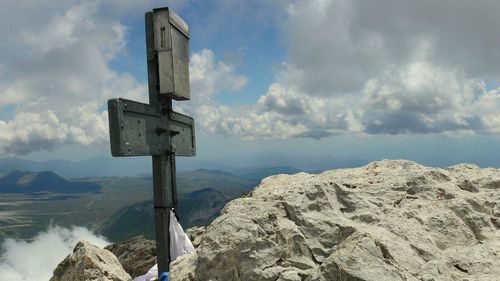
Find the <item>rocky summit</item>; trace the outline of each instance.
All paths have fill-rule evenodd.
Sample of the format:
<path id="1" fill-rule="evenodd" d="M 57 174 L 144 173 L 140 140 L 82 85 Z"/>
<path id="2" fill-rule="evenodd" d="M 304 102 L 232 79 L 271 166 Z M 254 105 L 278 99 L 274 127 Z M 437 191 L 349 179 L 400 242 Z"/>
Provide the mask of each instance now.
<path id="1" fill-rule="evenodd" d="M 179 258 L 171 264 L 170 281 L 257 281 L 261 280 L 302 281 L 500 281 L 500 169 L 482 169 L 474 165 L 462 164 L 447 168 L 430 168 L 405 160 L 385 160 L 371 163 L 361 168 L 332 170 L 319 174 L 276 175 L 266 178 L 247 197 L 234 200 L 227 204 L 217 219 L 208 228 L 193 228 L 186 231 L 194 243 L 196 250 Z M 118 259 L 108 251 L 80 242 L 72 253 L 58 266 L 51 281 L 64 280 L 127 280 L 144 272 L 154 261 L 154 244 L 140 236 L 128 241 L 107 247 Z"/>
<path id="2" fill-rule="evenodd" d="M 332 170 L 319 174 L 276 175 L 264 179 L 249 196 L 231 201 L 199 239 L 199 245 L 193 253 L 180 257 L 172 264 L 170 281 L 196 280 L 241 281 L 267 280 L 294 281 L 304 280 L 383 281 L 415 280 L 426 281 L 489 281 L 500 280 L 500 169 L 482 169 L 474 165 L 462 164 L 447 168 L 430 168 L 405 160 L 386 160 L 371 163 L 361 168 Z"/>

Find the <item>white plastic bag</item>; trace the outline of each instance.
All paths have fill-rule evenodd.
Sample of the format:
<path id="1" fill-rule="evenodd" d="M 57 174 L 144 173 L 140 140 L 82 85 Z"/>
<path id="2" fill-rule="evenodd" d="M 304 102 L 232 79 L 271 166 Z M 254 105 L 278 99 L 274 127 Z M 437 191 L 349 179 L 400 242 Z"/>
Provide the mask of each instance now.
<path id="1" fill-rule="evenodd" d="M 176 217 L 173 211 L 171 209 L 170 214 L 170 223 L 169 227 L 170 237 L 170 258 L 172 262 L 179 256 L 186 254 L 194 250 L 194 248 L 189 238 L 185 233 L 182 228 L 182 227 L 178 222 Z"/>
<path id="2" fill-rule="evenodd" d="M 182 228 L 182 227 L 178 222 L 176 217 L 173 211 L 171 209 L 170 214 L 170 222 L 169 226 L 170 242 L 170 254 L 171 262 L 175 260 L 179 256 L 186 254 L 194 250 L 194 248 L 189 238 L 185 233 Z M 140 276 L 133 279 L 133 281 L 150 281 L 158 279 L 158 272 L 157 265 L 155 265 L 144 275 Z"/>
<path id="3" fill-rule="evenodd" d="M 158 277 L 158 270 L 157 265 L 155 265 L 150 269 L 149 269 L 147 273 L 143 275 L 137 277 L 132 280 L 134 281 L 152 281 L 157 279 Z"/>

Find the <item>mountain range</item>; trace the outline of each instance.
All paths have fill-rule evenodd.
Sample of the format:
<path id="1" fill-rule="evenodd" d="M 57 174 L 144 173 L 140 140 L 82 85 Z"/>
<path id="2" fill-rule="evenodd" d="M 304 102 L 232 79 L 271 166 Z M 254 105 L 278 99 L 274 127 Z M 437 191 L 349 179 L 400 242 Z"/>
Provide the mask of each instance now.
<path id="1" fill-rule="evenodd" d="M 143 234 L 150 238 L 154 237 L 154 227 L 152 176 L 147 174 L 129 177 L 94 177 L 75 179 L 67 179 L 52 171 L 35 172 L 31 171 L 12 171 L 0 177 L 0 240 L 9 237 L 29 239 L 52 224 L 63 226 L 80 225 L 101 233 L 113 241 L 117 241 L 130 238 L 136 235 Z M 232 199 L 244 196 L 249 190 L 257 185 L 260 180 L 256 178 L 256 174 L 269 172 L 265 170 L 255 170 L 248 179 L 225 171 L 204 169 L 191 171 L 178 171 L 177 178 L 178 213 L 184 227 L 208 224 L 217 216 L 226 203 Z M 281 172 L 286 172 L 287 168 L 280 168 Z M 289 168 L 290 172 L 295 172 L 296 169 Z"/>
<path id="2" fill-rule="evenodd" d="M 116 213 L 100 230 L 103 235 L 112 241 L 122 241 L 138 235 L 143 235 L 150 239 L 155 239 L 154 224 L 153 200 L 148 201 L 135 204 L 124 208 Z M 180 221 L 183 227 L 187 228 L 198 225 L 206 225 L 218 216 L 223 207 L 233 198 L 213 188 L 206 188 L 194 191 L 178 199 L 178 206 L 177 210 Z"/>
<path id="3" fill-rule="evenodd" d="M 125 158 L 97 157 L 90 158 L 82 161 L 55 160 L 41 161 L 36 161 L 12 157 L 10 158 L 0 158 L 0 175 L 18 170 L 23 171 L 32 171 L 37 172 L 46 171 L 50 171 L 67 178 L 101 177 L 116 176 L 132 176 L 146 172 L 151 173 L 151 159 L 148 157 Z M 135 171 L 131 175 L 130 171 Z"/>
<path id="4" fill-rule="evenodd" d="M 176 161 L 177 171 L 191 171 L 199 169 L 204 169 L 225 171 L 237 176 L 250 177 L 256 172 L 268 175 L 274 174 L 273 169 L 280 167 L 292 168 L 298 171 L 306 171 L 310 172 L 321 171 L 333 168 L 343 168 L 359 166 L 367 163 L 370 161 L 357 157 L 310 156 L 304 155 L 286 155 L 270 152 L 253 155 L 238 157 L 224 157 L 208 161 L 194 157 L 178 157 Z M 36 161 L 13 157 L 9 158 L 0 158 L 0 176 L 16 170 L 41 172 L 42 171 L 50 171 L 67 178 L 102 177 L 122 176 L 151 175 L 151 157 L 132 157 L 114 158 L 110 156 L 98 156 L 80 161 L 56 160 Z M 270 170 L 265 172 L 262 170 Z"/>
<path id="5" fill-rule="evenodd" d="M 154 217 L 152 205 L 152 177 L 148 170 L 150 166 L 146 165 L 141 169 L 132 170 L 122 167 L 128 176 L 96 176 L 83 178 L 78 176 L 93 175 L 99 167 L 105 166 L 106 161 L 90 160 L 85 164 L 66 161 L 37 162 L 12 158 L 0 160 L 0 237 L 12 237 L 29 238 L 52 223 L 63 225 L 82 225 L 101 233 L 113 241 L 118 241 L 142 234 L 150 238 L 154 238 Z M 184 227 L 209 224 L 218 215 L 227 202 L 235 198 L 243 197 L 253 188 L 258 185 L 261 179 L 274 174 L 295 174 L 304 170 L 292 166 L 282 165 L 257 167 L 241 166 L 228 160 L 219 162 L 225 165 L 234 164 L 231 171 L 219 169 L 215 165 L 209 169 L 203 168 L 192 170 L 178 170 L 177 175 L 178 214 Z M 110 165 L 112 170 L 99 172 L 106 174 L 118 167 Z M 16 168 L 34 169 L 30 171 L 20 171 Z M 50 167 L 56 169 L 51 171 L 42 170 Z M 72 195 L 62 195 L 57 193 L 64 193 Z M 253 166 L 254 162 L 248 162 Z M 67 175 L 76 176 L 72 178 Z"/>
<path id="6" fill-rule="evenodd" d="M 100 185 L 95 183 L 74 181 L 70 181 L 50 171 L 37 172 L 25 171 L 13 171 L 1 177 L 0 178 L 0 192 L 9 193 L 23 193 L 46 192 L 71 193 L 75 193 L 94 192 L 100 190 Z"/>

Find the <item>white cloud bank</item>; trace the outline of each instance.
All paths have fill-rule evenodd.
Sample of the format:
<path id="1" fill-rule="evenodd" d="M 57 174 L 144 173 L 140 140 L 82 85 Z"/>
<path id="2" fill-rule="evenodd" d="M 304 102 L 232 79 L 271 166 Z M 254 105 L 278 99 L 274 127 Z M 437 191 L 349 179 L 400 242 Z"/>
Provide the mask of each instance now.
<path id="1" fill-rule="evenodd" d="M 500 28 L 500 19 L 495 11 L 500 10 L 500 1 L 455 1 L 425 2 L 404 0 L 363 1 L 331 0 L 285 2 L 282 8 L 287 10 L 287 18 L 283 24 L 289 53 L 283 68 L 265 95 L 261 96 L 255 105 L 242 107 L 228 107 L 210 101 L 194 109 L 198 124 L 210 133 L 255 138 L 297 138 L 304 137 L 319 138 L 331 135 L 405 134 L 418 133 L 442 133 L 451 135 L 500 134 L 500 89 L 488 89 L 485 82 L 500 81 L 500 37 L 497 32 Z M 217 81 L 206 69 L 217 68 L 218 63 L 212 56 L 203 60 L 212 66 L 196 70 L 195 83 L 212 96 L 228 84 L 217 87 Z M 237 75 L 231 68 L 229 77 Z M 193 87 L 193 96 L 197 88 Z"/>
<path id="2" fill-rule="evenodd" d="M 2 43 L 0 79 L 0 110 L 5 106 L 16 104 L 16 109 L 11 120 L 0 120 L 0 149 L 9 154 L 26 154 L 33 151 L 51 149 L 63 144 L 101 144 L 107 142 L 107 113 L 99 110 L 108 98 L 119 96 L 145 100 L 146 96 L 146 86 L 137 83 L 133 77 L 127 74 L 120 74 L 110 68 L 110 63 L 123 51 L 127 30 L 121 23 L 98 13 L 99 1 L 82 1 L 76 5 L 69 1 L 56 1 L 43 7 L 35 3 L 31 6 L 12 4 L 2 7 L 0 22 L 0 35 L 2 39 L 9 38 Z"/>
<path id="3" fill-rule="evenodd" d="M 500 134 L 500 90 L 485 86 L 498 84 L 500 77 L 500 35 L 499 1 L 444 0 L 440 1 L 383 0 L 379 1 L 347 0 L 297 0 L 293 1 L 277 1 L 272 5 L 251 5 L 244 1 L 237 5 L 238 10 L 259 14 L 258 8 L 266 9 L 265 15 L 276 15 L 277 19 L 264 21 L 281 27 L 288 54 L 275 79 L 254 105 L 228 106 L 217 102 L 216 94 L 222 91 L 237 91 L 248 84 L 248 79 L 238 73 L 232 65 L 219 60 L 211 49 L 192 54 L 191 65 L 192 102 L 176 104 L 178 109 L 194 116 L 198 127 L 211 134 L 229 135 L 252 139 L 273 138 L 320 138 L 332 135 L 358 135 L 432 133 L 456 135 Z M 64 144 L 100 145 L 108 142 L 107 114 L 100 109 L 106 99 L 118 96 L 147 101 L 147 86 L 139 83 L 130 75 L 116 72 L 109 66 L 126 47 L 127 29 L 116 18 L 130 10 L 137 10 L 140 5 L 132 1 L 79 1 L 58 0 L 44 5 L 34 1 L 13 1 L 3 6 L 0 12 L 0 47 L 0 109 L 16 105 L 11 119 L 0 120 L 0 151 L 12 154 L 25 154 L 39 150 L 49 150 Z M 220 8 L 216 14 L 221 17 L 233 10 Z M 234 5 L 224 1 L 217 1 L 218 5 Z"/>
<path id="4" fill-rule="evenodd" d="M 7 239 L 1 246 L 0 259 L 0 280 L 19 281 L 48 280 L 52 277 L 53 271 L 56 267 L 67 255 L 71 253 L 78 241 L 85 240 L 102 248 L 110 243 L 103 237 L 94 234 L 87 229 L 82 227 L 73 227 L 69 229 L 56 226 L 52 226 L 46 231 L 40 233 L 29 242 L 22 240 Z"/>
<path id="5" fill-rule="evenodd" d="M 326 126 L 331 126 L 332 133 L 338 130 L 359 130 L 359 125 L 354 124 L 353 113 L 349 111 L 339 114 L 335 109 L 345 108 L 346 105 L 335 100 L 312 99 L 306 95 L 300 94 L 294 85 L 286 86 L 277 82 L 270 85 L 267 94 L 260 97 L 255 105 L 243 106 L 227 106 L 216 102 L 214 98 L 219 91 L 238 91 L 247 84 L 247 78 L 236 73 L 233 66 L 217 59 L 212 51 L 206 49 L 192 55 L 190 67 L 191 91 L 192 99 L 189 103 L 181 102 L 176 104 L 176 109 L 182 112 L 194 115 L 197 125 L 211 134 L 233 135 L 249 139 L 260 138 L 282 138 L 305 137 L 319 138 L 326 136 L 322 129 Z"/>

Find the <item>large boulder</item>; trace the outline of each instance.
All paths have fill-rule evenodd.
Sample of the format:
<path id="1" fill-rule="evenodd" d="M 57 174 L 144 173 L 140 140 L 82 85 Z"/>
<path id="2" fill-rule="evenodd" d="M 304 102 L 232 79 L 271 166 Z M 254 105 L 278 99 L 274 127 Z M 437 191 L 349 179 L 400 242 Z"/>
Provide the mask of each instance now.
<path id="1" fill-rule="evenodd" d="M 145 239 L 142 235 L 126 241 L 106 246 L 105 249 L 111 251 L 117 258 L 127 273 L 129 273 L 132 278 L 145 274 L 150 268 L 156 264 L 156 250 L 155 241 Z"/>
<path id="2" fill-rule="evenodd" d="M 319 174 L 278 175 L 267 178 L 248 196 L 228 203 L 218 218 L 209 226 L 201 237 L 199 247 L 193 252 L 179 258 L 172 264 L 170 277 L 172 281 L 215 280 L 268 280 L 293 281 L 297 280 L 390 281 L 451 281 L 455 280 L 482 281 L 500 280 L 500 169 L 481 169 L 474 165 L 462 164 L 445 169 L 425 167 L 414 162 L 399 160 L 393 161 L 383 160 L 360 168 L 332 170 Z"/>
<path id="3" fill-rule="evenodd" d="M 75 247 L 72 254 L 67 256 L 57 267 L 54 271 L 54 274 L 50 281 L 124 281 L 131 280 L 130 275 L 124 271 L 117 258 L 110 251 L 102 249 L 85 241 L 79 241 Z"/>

